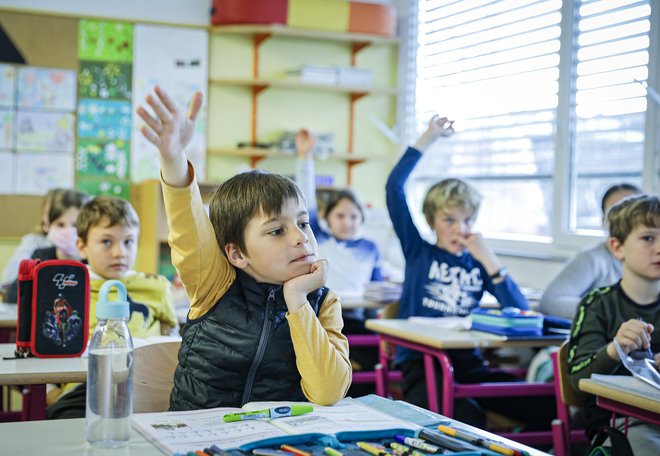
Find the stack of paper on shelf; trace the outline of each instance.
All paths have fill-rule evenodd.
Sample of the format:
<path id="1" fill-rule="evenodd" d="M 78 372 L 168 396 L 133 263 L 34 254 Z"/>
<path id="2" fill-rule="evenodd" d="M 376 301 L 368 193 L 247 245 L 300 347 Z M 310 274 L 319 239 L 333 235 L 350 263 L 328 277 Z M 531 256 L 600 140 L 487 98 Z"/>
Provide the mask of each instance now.
<path id="1" fill-rule="evenodd" d="M 337 67 L 337 73 L 338 85 L 343 86 L 348 86 L 369 87 L 373 85 L 373 74 L 372 70 L 353 67 Z"/>
<path id="2" fill-rule="evenodd" d="M 337 71 L 336 67 L 327 67 L 315 65 L 311 65 L 304 65 L 299 69 L 288 71 L 287 76 L 291 79 L 293 79 L 303 83 L 313 84 L 336 85 L 338 80 Z"/>

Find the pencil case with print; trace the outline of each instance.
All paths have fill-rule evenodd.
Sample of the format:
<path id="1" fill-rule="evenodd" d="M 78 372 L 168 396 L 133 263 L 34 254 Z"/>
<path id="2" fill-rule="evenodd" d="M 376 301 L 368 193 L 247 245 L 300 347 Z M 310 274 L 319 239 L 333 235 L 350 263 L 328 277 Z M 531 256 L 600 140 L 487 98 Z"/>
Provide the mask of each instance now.
<path id="1" fill-rule="evenodd" d="M 471 315 L 472 323 L 471 329 L 508 336 L 541 336 L 543 333 L 543 315 L 537 312 L 522 310 L 511 307 L 506 307 L 502 309 L 490 309 L 478 308 L 472 311 Z"/>
<path id="2" fill-rule="evenodd" d="M 69 260 L 24 260 L 19 264 L 18 285 L 18 311 L 16 345 L 16 355 L 21 357 L 32 356 L 47 358 L 52 357 L 78 357 L 85 351 L 88 338 L 90 286 L 87 267 L 80 262 Z"/>

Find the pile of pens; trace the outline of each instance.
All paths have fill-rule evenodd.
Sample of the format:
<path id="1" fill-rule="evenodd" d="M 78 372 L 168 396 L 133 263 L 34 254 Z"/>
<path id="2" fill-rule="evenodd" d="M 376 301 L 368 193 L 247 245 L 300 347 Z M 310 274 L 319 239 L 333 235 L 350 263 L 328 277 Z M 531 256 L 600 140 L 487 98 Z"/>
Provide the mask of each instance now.
<path id="1" fill-rule="evenodd" d="M 214 446 L 185 454 L 178 454 L 174 456 L 246 456 L 250 455 L 261 456 L 310 456 L 324 454 L 330 456 L 387 456 L 391 455 L 404 456 L 422 456 L 460 453 L 464 455 L 481 455 L 485 452 L 489 454 L 496 453 L 508 456 L 530 456 L 526 451 L 515 448 L 466 430 L 440 424 L 437 431 L 426 429 L 422 429 L 416 438 L 396 434 L 393 439 L 386 439 L 376 442 L 360 441 L 346 445 L 345 448 L 339 449 L 314 445 L 305 445 L 295 446 L 284 444 L 277 448 L 256 448 L 250 451 L 236 450 L 224 450 Z"/>

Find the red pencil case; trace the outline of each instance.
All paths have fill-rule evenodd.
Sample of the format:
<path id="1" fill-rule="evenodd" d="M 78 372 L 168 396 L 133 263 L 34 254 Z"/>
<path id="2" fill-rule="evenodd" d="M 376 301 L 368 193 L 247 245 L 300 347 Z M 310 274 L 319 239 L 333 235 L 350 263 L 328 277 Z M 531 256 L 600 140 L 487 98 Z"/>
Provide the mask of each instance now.
<path id="1" fill-rule="evenodd" d="M 18 308 L 16 354 L 23 357 L 32 355 L 38 357 L 78 357 L 86 350 L 88 336 L 90 287 L 87 267 L 80 262 L 69 260 L 24 260 L 19 264 L 18 285 Z"/>

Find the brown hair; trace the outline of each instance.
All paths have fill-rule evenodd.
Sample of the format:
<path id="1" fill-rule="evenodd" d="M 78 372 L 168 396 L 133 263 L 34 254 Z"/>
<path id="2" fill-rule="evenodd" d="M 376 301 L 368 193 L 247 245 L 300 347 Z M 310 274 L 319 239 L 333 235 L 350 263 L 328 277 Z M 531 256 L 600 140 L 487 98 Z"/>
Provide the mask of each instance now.
<path id="1" fill-rule="evenodd" d="M 356 195 L 352 190 L 348 189 L 344 189 L 333 193 L 325 208 L 324 213 L 326 220 L 334 208 L 343 200 L 347 200 L 354 204 L 358 209 L 361 215 L 362 222 L 364 222 L 365 217 L 363 208 L 359 200 Z"/>
<path id="2" fill-rule="evenodd" d="M 56 188 L 49 191 L 44 198 L 42 205 L 42 217 L 43 217 L 36 231 L 46 235 L 46 224 L 52 223 L 64 214 L 69 208 L 74 207 L 80 209 L 91 197 L 85 193 L 75 190 L 60 188 Z"/>
<path id="3" fill-rule="evenodd" d="M 433 227 L 433 223 L 436 213 L 442 209 L 453 209 L 460 208 L 474 215 L 478 212 L 482 198 L 478 191 L 471 185 L 462 180 L 454 178 L 447 178 L 433 185 L 428 191 L 424 199 L 423 206 L 423 213 L 429 226 Z"/>
<path id="4" fill-rule="evenodd" d="M 103 223 L 107 223 L 107 227 L 111 227 L 119 224 L 123 224 L 130 227 L 135 227 L 139 228 L 140 224 L 138 215 L 132 206 L 128 201 L 116 197 L 108 196 L 97 196 L 82 207 L 77 219 L 76 226 L 78 232 L 78 236 L 86 243 L 90 228 L 98 226 Z"/>
<path id="5" fill-rule="evenodd" d="M 632 231 L 637 227 L 641 225 L 651 228 L 656 228 L 660 227 L 660 201 L 657 196 L 647 195 L 632 195 L 623 199 L 611 207 L 608 213 L 609 230 L 610 236 L 616 238 L 619 242 L 623 244 Z"/>
<path id="6" fill-rule="evenodd" d="M 250 220 L 259 213 L 267 215 L 279 215 L 285 200 L 292 198 L 296 200 L 305 202 L 304 197 L 294 182 L 290 179 L 281 175 L 262 170 L 251 170 L 234 176 L 220 185 L 212 195 L 209 206 L 209 215 L 215 234 L 218 245 L 223 252 L 226 245 L 232 243 L 238 246 L 241 252 L 247 253 L 245 242 L 245 230 Z"/>

